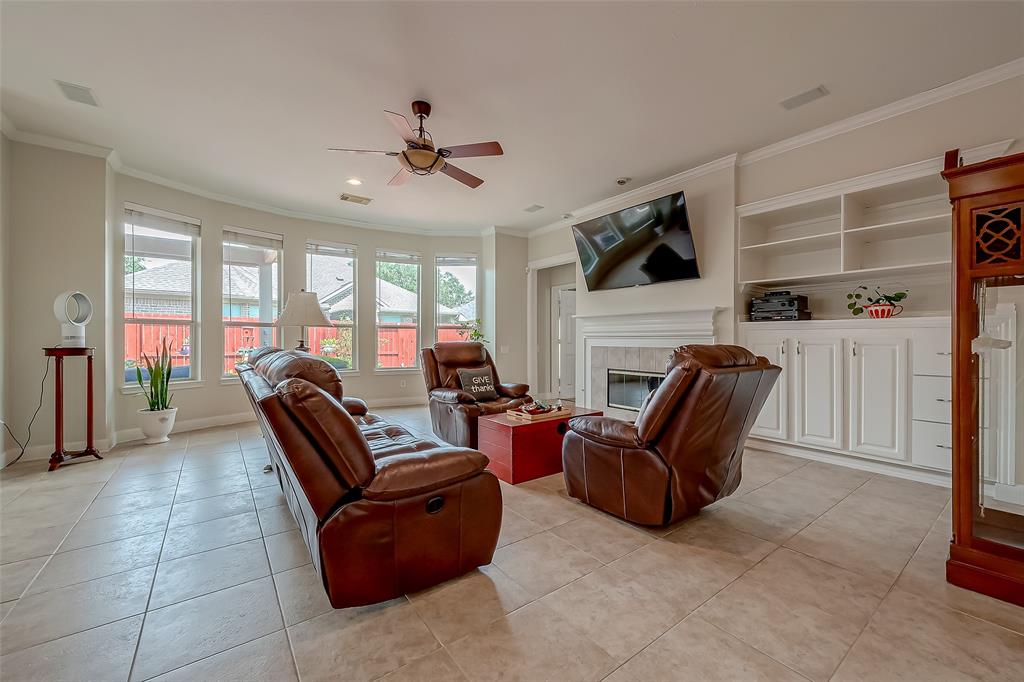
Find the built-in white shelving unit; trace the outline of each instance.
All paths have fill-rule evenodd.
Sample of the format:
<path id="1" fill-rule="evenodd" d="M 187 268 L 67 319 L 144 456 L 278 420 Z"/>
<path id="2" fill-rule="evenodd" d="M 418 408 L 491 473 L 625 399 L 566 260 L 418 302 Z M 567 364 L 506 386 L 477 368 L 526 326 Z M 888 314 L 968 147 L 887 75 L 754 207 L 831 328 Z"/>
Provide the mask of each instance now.
<path id="1" fill-rule="evenodd" d="M 936 169 L 922 167 L 901 172 L 883 173 L 853 181 L 739 207 L 739 284 L 765 286 L 807 282 L 830 282 L 866 276 L 918 274 L 948 270 L 951 263 L 951 212 L 944 182 Z"/>

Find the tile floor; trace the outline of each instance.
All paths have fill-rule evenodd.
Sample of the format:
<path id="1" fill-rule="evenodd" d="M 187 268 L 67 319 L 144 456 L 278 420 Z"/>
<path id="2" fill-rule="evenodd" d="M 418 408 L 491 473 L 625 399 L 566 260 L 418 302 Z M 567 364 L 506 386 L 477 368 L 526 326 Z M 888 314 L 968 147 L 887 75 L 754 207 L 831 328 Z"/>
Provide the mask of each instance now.
<path id="1" fill-rule="evenodd" d="M 745 455 L 743 486 L 736 494 L 671 529 L 647 530 L 620 522 L 566 497 L 560 476 L 503 489 L 506 515 L 493 564 L 437 588 L 370 607 L 332 611 L 274 478 L 261 472 L 268 456 L 254 424 L 179 435 L 169 445 L 121 447 L 102 461 L 84 462 L 47 474 L 41 461 L 20 463 L 0 476 L 0 676 L 5 680 L 491 680 L 746 680 L 1007 680 L 1024 668 L 1024 610 L 945 584 L 942 568 L 949 531 L 948 490 L 752 450 Z M 425 409 L 405 408 L 381 412 L 423 435 L 430 432 Z"/>

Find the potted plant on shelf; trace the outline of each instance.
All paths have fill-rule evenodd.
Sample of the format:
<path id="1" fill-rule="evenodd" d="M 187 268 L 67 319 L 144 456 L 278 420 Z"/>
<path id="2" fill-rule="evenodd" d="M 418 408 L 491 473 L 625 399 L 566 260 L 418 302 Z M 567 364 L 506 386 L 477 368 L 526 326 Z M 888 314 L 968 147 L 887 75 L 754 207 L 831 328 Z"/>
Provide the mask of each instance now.
<path id="1" fill-rule="evenodd" d="M 141 428 L 147 444 L 161 443 L 169 441 L 168 433 L 173 429 L 177 408 L 170 406 L 172 397 L 168 391 L 172 368 L 170 350 L 165 337 L 155 360 L 143 353 L 143 358 L 148 376 L 148 390 L 141 367 L 136 366 L 136 378 L 147 400 L 149 406 L 138 411 L 141 422 Z"/>
<path id="2" fill-rule="evenodd" d="M 884 293 L 879 287 L 875 287 L 873 296 L 861 293 L 861 291 L 868 292 L 868 287 L 862 285 L 857 287 L 854 291 L 847 294 L 848 303 L 847 307 L 855 317 L 867 311 L 868 317 L 878 319 L 894 317 L 902 313 L 904 308 L 899 303 L 909 297 L 909 291 L 900 291 L 892 293 Z"/>

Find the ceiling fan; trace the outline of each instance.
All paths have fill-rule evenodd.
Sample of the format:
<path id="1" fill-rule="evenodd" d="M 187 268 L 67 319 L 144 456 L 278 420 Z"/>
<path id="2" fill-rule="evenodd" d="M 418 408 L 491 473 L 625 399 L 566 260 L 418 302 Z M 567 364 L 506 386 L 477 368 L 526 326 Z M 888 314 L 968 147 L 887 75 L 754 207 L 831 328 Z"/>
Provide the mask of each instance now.
<path id="1" fill-rule="evenodd" d="M 410 175 L 430 175 L 440 172 L 474 189 L 483 184 L 483 180 L 449 163 L 446 159 L 503 155 L 502 146 L 496 141 L 436 148 L 430 134 L 424 127 L 424 120 L 431 114 L 431 105 L 427 102 L 418 100 L 411 103 L 412 111 L 419 121 L 418 128 L 413 129 L 406 116 L 385 110 L 385 116 L 408 146 L 402 152 L 350 149 L 328 148 L 329 151 L 338 151 L 362 154 L 375 154 L 397 157 L 401 167 L 387 184 L 393 186 L 404 184 Z"/>

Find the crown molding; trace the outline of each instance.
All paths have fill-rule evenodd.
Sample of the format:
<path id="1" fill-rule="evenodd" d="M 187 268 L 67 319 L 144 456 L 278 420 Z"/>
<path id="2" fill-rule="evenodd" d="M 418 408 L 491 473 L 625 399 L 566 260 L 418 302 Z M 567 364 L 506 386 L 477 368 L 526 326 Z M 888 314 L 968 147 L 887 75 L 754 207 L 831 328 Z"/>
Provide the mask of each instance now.
<path id="1" fill-rule="evenodd" d="M 499 234 L 521 238 L 527 238 L 529 233 L 522 231 L 516 231 L 509 228 L 505 228 L 496 226 L 488 226 L 483 229 L 480 234 L 482 236 L 489 236 Z"/>
<path id="2" fill-rule="evenodd" d="M 1024 57 L 1012 61 L 932 89 L 792 137 L 740 155 L 737 165 L 745 166 L 849 132 L 984 88 L 1017 77 L 1024 76 Z"/>
<path id="3" fill-rule="evenodd" d="M 863 175 L 756 201 L 736 207 L 737 216 L 743 217 L 757 214 L 772 210 L 838 196 L 842 194 L 854 192 L 935 174 L 943 170 L 944 157 L 940 156 Z M 1014 144 L 1015 140 L 1012 138 L 960 151 L 966 165 L 1004 155 L 1009 148 Z"/>
<path id="4" fill-rule="evenodd" d="M 358 220 L 285 209 L 228 195 L 213 192 L 125 165 L 115 149 L 18 130 L 6 115 L 0 112 L 0 130 L 11 140 L 105 159 L 116 173 L 216 201 L 280 216 L 345 226 L 360 229 L 393 232 L 418 236 L 439 237 L 450 236 L 479 238 L 484 231 L 476 229 L 456 230 L 432 230 L 423 228 L 400 227 Z"/>
<path id="5" fill-rule="evenodd" d="M 8 117 L 4 114 L 0 120 L 3 133 L 11 140 L 24 143 L 101 158 L 109 159 L 114 150 L 110 148 L 74 141 L 52 136 L 26 132 L 17 129 Z"/>
<path id="6" fill-rule="evenodd" d="M 529 231 L 526 236 L 530 238 L 569 227 L 578 222 L 610 213 L 615 210 L 648 201 L 651 195 L 661 196 L 677 189 L 681 183 L 729 168 L 735 168 L 738 156 L 735 152 L 729 155 L 614 196 L 607 198 L 572 211 L 573 218 L 560 220 L 545 226 Z"/>
<path id="7" fill-rule="evenodd" d="M 401 227 L 381 224 L 372 222 L 280 208 L 272 205 L 247 200 L 210 191 L 127 166 L 121 165 L 114 170 L 121 174 L 212 200 L 237 206 L 285 217 L 339 225 L 360 229 L 393 232 L 421 236 L 443 237 L 450 236 L 479 238 L 483 230 L 432 230 L 424 228 Z"/>

